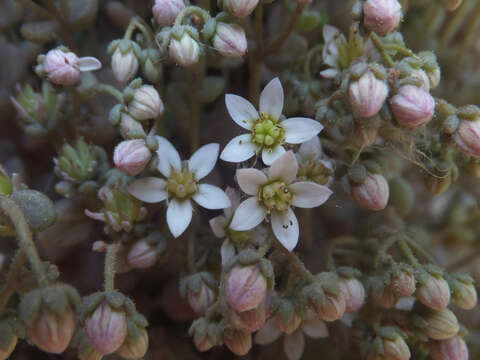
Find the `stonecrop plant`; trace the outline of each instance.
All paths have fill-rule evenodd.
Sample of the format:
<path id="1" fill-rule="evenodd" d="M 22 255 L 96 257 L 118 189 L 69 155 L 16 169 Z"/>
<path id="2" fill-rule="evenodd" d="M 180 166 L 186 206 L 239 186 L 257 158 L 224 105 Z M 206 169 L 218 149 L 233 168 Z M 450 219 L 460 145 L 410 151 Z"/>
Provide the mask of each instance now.
<path id="1" fill-rule="evenodd" d="M 480 107 L 472 104 L 480 102 L 480 3 L 476 0 L 148 0 L 2 0 L 0 8 L 0 237 L 0 359 L 226 359 L 457 360 L 480 359 L 480 312 L 477 306 L 476 281 L 480 274 Z"/>

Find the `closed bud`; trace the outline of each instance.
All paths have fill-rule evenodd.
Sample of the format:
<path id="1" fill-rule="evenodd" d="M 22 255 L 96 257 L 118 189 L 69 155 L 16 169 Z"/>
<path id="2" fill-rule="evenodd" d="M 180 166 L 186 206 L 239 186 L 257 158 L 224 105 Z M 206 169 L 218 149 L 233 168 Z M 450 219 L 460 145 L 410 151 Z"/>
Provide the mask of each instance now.
<path id="1" fill-rule="evenodd" d="M 357 312 L 363 305 L 365 301 L 366 294 L 365 293 L 365 289 L 362 283 L 356 278 L 352 277 L 353 278 L 342 278 L 340 281 L 340 286 L 344 295 L 345 299 L 346 308 L 345 312 L 350 313 Z"/>
<path id="2" fill-rule="evenodd" d="M 443 340 L 448 339 L 455 336 L 459 330 L 459 324 L 457 319 L 454 313 L 447 308 L 438 311 L 434 310 L 430 310 L 423 318 L 427 326 L 424 329 L 425 335 L 432 339 L 437 340 Z"/>
<path id="3" fill-rule="evenodd" d="M 403 337 L 398 334 L 391 328 L 387 328 L 389 333 L 392 333 L 387 337 L 379 337 L 377 341 L 381 342 L 382 346 L 378 350 L 376 347 L 373 352 L 368 358 L 368 360 L 381 360 L 385 359 L 392 360 L 410 360 L 411 354 L 409 348 Z"/>
<path id="4" fill-rule="evenodd" d="M 357 125 L 353 133 L 352 139 L 355 144 L 360 147 L 366 147 L 370 146 L 374 144 L 377 138 L 378 134 L 378 127 L 373 125 L 369 126 Z"/>
<path id="5" fill-rule="evenodd" d="M 377 79 L 372 71 L 368 71 L 362 75 L 359 80 L 355 81 L 350 84 L 349 91 L 350 102 L 353 109 L 354 113 L 361 117 L 366 118 L 372 117 L 378 113 L 382 107 L 388 95 L 389 90 L 387 85 L 384 80 Z"/>
<path id="6" fill-rule="evenodd" d="M 120 118 L 120 131 L 123 137 L 129 139 L 144 139 L 148 136 L 139 121 L 135 120 L 133 117 L 126 113 L 121 113 Z"/>
<path id="7" fill-rule="evenodd" d="M 180 12 L 185 8 L 184 0 L 155 0 L 152 10 L 155 21 L 162 27 L 168 26 L 172 24 L 175 20 Z"/>
<path id="8" fill-rule="evenodd" d="M 200 53 L 200 48 L 198 42 L 191 36 L 186 32 L 184 32 L 180 39 L 172 38 L 169 45 L 169 54 L 172 59 L 178 64 L 183 67 L 189 67 L 195 64 L 199 61 Z"/>
<path id="9" fill-rule="evenodd" d="M 63 51 L 59 49 L 51 50 L 46 54 L 43 64 L 43 70 L 50 82 L 60 85 L 74 85 L 78 82 L 80 73 L 79 66 L 79 59 L 77 55 L 71 52 Z"/>
<path id="10" fill-rule="evenodd" d="M 309 297 L 309 304 L 311 308 L 321 320 L 328 321 L 334 321 L 342 318 L 346 310 L 346 302 L 344 293 L 342 291 L 339 278 L 335 274 L 329 273 L 322 273 L 318 275 L 318 280 L 309 286 L 305 288 L 307 296 Z"/>
<path id="11" fill-rule="evenodd" d="M 111 64 L 112 70 L 116 80 L 123 84 L 127 82 L 133 78 L 137 72 L 139 67 L 139 59 L 141 55 L 141 50 L 138 44 L 130 40 L 123 39 L 121 40 L 116 40 L 111 43 L 108 48 L 108 53 L 112 55 Z"/>
<path id="12" fill-rule="evenodd" d="M 476 305 L 478 300 L 477 292 L 475 288 L 474 282 L 472 278 L 466 275 L 458 275 L 453 277 L 450 281 L 450 287 L 452 291 L 452 301 L 460 308 L 464 310 L 469 310 L 473 309 Z"/>
<path id="13" fill-rule="evenodd" d="M 217 24 L 215 35 L 212 40 L 214 48 L 223 56 L 236 58 L 244 56 L 247 50 L 247 41 L 246 37 L 245 32 L 242 27 L 236 24 L 230 24 L 221 22 Z"/>
<path id="14" fill-rule="evenodd" d="M 432 119 L 435 107 L 435 101 L 428 91 L 412 85 L 403 85 L 400 89 L 397 95 L 394 96 L 391 100 L 391 105 L 392 111 L 396 120 L 399 125 L 405 128 L 412 129 L 428 122 Z"/>
<path id="15" fill-rule="evenodd" d="M 267 282 L 265 277 L 257 266 L 253 265 L 248 266 L 236 266 L 230 270 L 226 277 L 225 290 L 227 301 L 232 308 L 233 309 L 238 312 L 242 312 L 254 309 L 264 300 L 267 288 Z"/>
<path id="16" fill-rule="evenodd" d="M 230 13 L 239 18 L 245 18 L 251 14 L 258 4 L 259 0 L 223 0 L 223 4 L 224 8 Z"/>
<path id="17" fill-rule="evenodd" d="M 238 356 L 243 356 L 247 354 L 250 350 L 252 346 L 252 338 L 250 333 L 245 331 L 239 330 L 227 330 L 224 334 L 223 340 L 225 344 L 229 349 L 233 353 Z"/>
<path id="18" fill-rule="evenodd" d="M 412 70 L 409 75 L 409 77 L 418 81 L 421 86 L 421 88 L 425 90 L 426 91 L 430 91 L 430 80 L 426 72 L 420 69 L 415 69 L 417 70 Z"/>
<path id="19" fill-rule="evenodd" d="M 265 323 L 267 315 L 265 303 L 262 303 L 254 309 L 242 312 L 231 312 L 231 321 L 236 327 L 248 332 L 253 332 L 257 331 L 262 328 Z"/>
<path id="20" fill-rule="evenodd" d="M 189 330 L 190 336 L 193 336 L 193 340 L 194 344 L 198 351 L 203 352 L 210 350 L 213 346 L 217 345 L 219 338 L 218 328 L 217 324 L 211 322 L 205 318 L 200 318 L 193 322 Z"/>
<path id="21" fill-rule="evenodd" d="M 432 309 L 436 310 L 440 310 L 445 308 L 449 304 L 450 300 L 450 288 L 447 281 L 442 277 L 435 274 L 425 272 L 418 277 L 419 285 L 415 294 L 418 300 L 425 305 Z"/>
<path id="22" fill-rule="evenodd" d="M 117 168 L 129 175 L 134 176 L 138 175 L 145 167 L 149 162 L 151 158 L 151 153 L 143 139 L 136 139 L 134 140 L 126 140 L 117 145 L 114 151 L 114 163 Z"/>
<path id="23" fill-rule="evenodd" d="M 187 300 L 190 306 L 195 312 L 196 314 L 201 315 L 205 314 L 206 310 L 215 302 L 215 293 L 206 283 L 202 281 L 199 290 L 195 292 L 191 287 L 187 291 Z"/>
<path id="24" fill-rule="evenodd" d="M 156 118 L 162 114 L 164 110 L 164 106 L 162 101 L 157 91 L 153 86 L 149 85 L 144 85 L 134 90 L 133 95 L 133 99 L 128 105 L 128 111 L 131 116 L 138 120 L 143 120 L 152 119 Z"/>
<path id="25" fill-rule="evenodd" d="M 466 154 L 470 156 L 476 157 L 480 157 L 480 118 L 472 121 L 466 120 L 462 120 L 459 125 L 457 131 L 454 136 L 454 140 L 458 149 Z"/>
<path id="26" fill-rule="evenodd" d="M 365 27 L 370 30 L 375 32 L 380 35 L 384 36 L 397 28 L 401 19 L 402 13 L 400 3 L 396 0 L 367 0 L 363 6 L 364 22 Z"/>
<path id="27" fill-rule="evenodd" d="M 416 283 L 415 278 L 413 274 L 410 270 L 402 269 L 395 273 L 392 277 L 391 285 L 394 292 L 396 296 L 401 297 L 409 297 L 415 292 L 416 288 Z"/>
<path id="28" fill-rule="evenodd" d="M 392 286 L 391 287 L 391 282 L 386 282 L 383 277 L 372 278 L 371 294 L 376 304 L 384 308 L 391 308 L 395 306 L 398 300 L 398 299 Z"/>
<path id="29" fill-rule="evenodd" d="M 117 350 L 117 354 L 121 356 L 122 358 L 130 360 L 142 358 L 146 353 L 148 349 L 149 341 L 148 333 L 145 328 L 139 328 L 134 335 L 129 334 L 125 339 L 121 347 Z"/>
<path id="30" fill-rule="evenodd" d="M 140 269 L 145 269 L 150 267 L 154 265 L 157 260 L 157 252 L 154 246 L 144 239 L 143 239 L 136 242 L 130 249 L 127 255 L 128 262 L 132 267 Z"/>
<path id="31" fill-rule="evenodd" d="M 373 174 L 369 173 L 362 184 L 354 184 L 351 189 L 354 200 L 361 206 L 369 210 L 374 211 L 383 210 L 387 205 L 389 197 L 389 186 L 387 181 L 383 175 L 379 174 Z"/>
<path id="32" fill-rule="evenodd" d="M 430 356 L 432 360 L 469 360 L 469 353 L 468 348 L 465 342 L 462 338 L 456 336 L 449 339 L 444 340 L 440 341 L 434 341 L 430 342 Z"/>
<path id="33" fill-rule="evenodd" d="M 297 330 L 300 325 L 302 322 L 302 318 L 299 316 L 294 312 L 287 318 L 281 314 L 277 314 L 275 318 L 275 322 L 277 327 L 278 328 L 283 332 L 287 334 L 290 334 Z"/>

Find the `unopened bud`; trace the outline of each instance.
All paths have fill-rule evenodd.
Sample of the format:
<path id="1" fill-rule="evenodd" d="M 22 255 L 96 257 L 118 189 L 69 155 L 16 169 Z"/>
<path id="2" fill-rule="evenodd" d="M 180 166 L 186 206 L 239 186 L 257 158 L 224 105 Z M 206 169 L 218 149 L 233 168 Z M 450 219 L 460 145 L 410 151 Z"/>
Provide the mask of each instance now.
<path id="1" fill-rule="evenodd" d="M 123 137 L 129 139 L 135 139 L 139 138 L 144 139 L 148 136 L 147 135 L 141 124 L 127 113 L 121 113 L 120 124 L 120 131 Z"/>
<path id="2" fill-rule="evenodd" d="M 290 334 L 297 330 L 301 323 L 302 323 L 302 319 L 299 315 L 298 316 L 294 310 L 289 316 L 284 316 L 287 314 L 281 313 L 281 312 L 276 315 L 275 320 L 276 326 L 283 332 L 287 334 Z"/>
<path id="3" fill-rule="evenodd" d="M 157 91 L 153 86 L 149 85 L 144 85 L 134 90 L 133 95 L 133 100 L 129 103 L 128 107 L 128 111 L 131 116 L 138 120 L 143 120 L 152 119 L 156 118 L 162 114 L 164 110 L 164 106 L 162 101 Z"/>
<path id="4" fill-rule="evenodd" d="M 468 348 L 465 342 L 462 338 L 456 336 L 449 339 L 444 340 L 440 341 L 434 341 L 430 342 L 430 355 L 432 360 L 469 360 L 469 353 Z"/>
<path id="5" fill-rule="evenodd" d="M 217 344 L 218 340 L 218 328 L 215 323 L 210 322 L 204 318 L 200 318 L 193 322 L 189 330 L 189 334 L 193 337 L 194 344 L 198 351 L 202 352 L 207 351 Z"/>
<path id="6" fill-rule="evenodd" d="M 262 328 L 265 323 L 267 314 L 266 311 L 266 307 L 264 303 L 262 303 L 254 309 L 242 312 L 231 312 L 231 320 L 234 325 L 238 328 L 248 332 L 253 332 L 257 331 Z"/>
<path id="7" fill-rule="evenodd" d="M 149 342 L 149 338 L 146 329 L 140 328 L 134 336 L 127 336 L 121 347 L 117 351 L 118 355 L 125 359 L 139 359 L 143 357 L 146 353 L 148 349 Z"/>
<path id="8" fill-rule="evenodd" d="M 145 167 L 151 159 L 151 153 L 146 145 L 144 140 L 140 139 L 136 139 L 134 140 L 126 140 L 117 145 L 114 151 L 114 163 L 117 168 L 129 175 L 134 176 L 138 175 Z"/>
<path id="9" fill-rule="evenodd" d="M 372 71 L 368 71 L 360 77 L 360 79 L 350 84 L 349 91 L 350 102 L 352 106 L 354 113 L 361 117 L 366 118 L 372 117 L 378 113 L 382 107 L 388 95 L 389 90 L 387 85 L 384 80 L 377 79 Z"/>
<path id="10" fill-rule="evenodd" d="M 369 210 L 376 211 L 383 210 L 387 205 L 389 197 L 389 186 L 387 181 L 383 175 L 379 174 L 373 174 L 369 173 L 362 184 L 356 184 L 352 185 L 352 196 L 359 205 Z"/>
<path id="11" fill-rule="evenodd" d="M 141 49 L 134 41 L 123 39 L 113 41 L 109 46 L 108 53 L 112 55 L 111 65 L 114 76 L 119 82 L 124 84 L 133 78 L 137 72 L 139 67 L 139 59 L 141 55 Z"/>
<path id="12" fill-rule="evenodd" d="M 195 64 L 199 61 L 200 53 L 200 48 L 198 42 L 189 35 L 188 33 L 184 32 L 180 39 L 172 38 L 169 45 L 169 54 L 172 59 L 178 64 L 183 67 L 187 67 L 191 66 Z"/>
<path id="13" fill-rule="evenodd" d="M 442 277 L 432 273 L 425 272 L 418 278 L 419 282 L 419 285 L 415 294 L 418 300 L 425 305 L 432 309 L 436 310 L 440 310 L 445 308 L 449 304 L 450 300 L 450 288 L 447 281 Z"/>
<path id="14" fill-rule="evenodd" d="M 402 269 L 393 275 L 391 285 L 394 292 L 396 296 L 401 297 L 408 297 L 412 295 L 415 291 L 416 287 L 416 283 L 414 275 L 411 271 Z"/>
<path id="15" fill-rule="evenodd" d="M 224 56 L 229 57 L 235 57 L 233 58 L 241 57 L 246 54 L 247 48 L 247 42 L 245 32 L 242 27 L 236 24 L 230 24 L 221 22 L 217 24 L 217 25 L 215 34 L 213 38 L 213 46 L 218 52 Z"/>
<path id="16" fill-rule="evenodd" d="M 260 0 L 223 0 L 223 5 L 226 10 L 230 13 L 239 18 L 244 18 L 250 15 L 256 7 L 259 1 Z"/>
<path id="17" fill-rule="evenodd" d="M 258 267 L 254 265 L 248 266 L 235 266 L 227 275 L 225 285 L 225 290 L 228 303 L 236 312 L 242 312 L 254 309 L 264 300 L 267 288 L 267 284 L 265 276 L 263 275 Z"/>
<path id="18" fill-rule="evenodd" d="M 155 2 L 152 9 L 153 15 L 157 23 L 162 27 L 172 25 L 179 13 L 185 8 L 185 4 L 183 0 L 155 0 Z"/>
<path id="19" fill-rule="evenodd" d="M 402 13 L 400 3 L 396 0 L 367 0 L 364 5 L 363 9 L 364 17 L 364 24 L 366 28 L 377 33 L 378 34 L 384 36 L 397 28 L 401 19 Z"/>
<path id="20" fill-rule="evenodd" d="M 352 277 L 353 278 L 342 278 L 340 284 L 343 293 L 345 298 L 346 308 L 345 312 L 350 313 L 358 311 L 363 305 L 365 301 L 366 294 L 365 293 L 365 289 L 362 283 L 356 278 Z"/>
<path id="21" fill-rule="evenodd" d="M 157 252 L 154 246 L 153 246 L 148 242 L 143 239 L 136 242 L 130 249 L 127 256 L 128 262 L 132 267 L 140 269 L 145 269 L 150 267 L 154 265 L 157 260 Z"/>
<path id="22" fill-rule="evenodd" d="M 377 341 L 381 341 L 381 352 L 379 349 L 375 349 L 374 353 L 369 356 L 367 360 L 379 360 L 383 359 L 394 360 L 410 360 L 411 354 L 409 348 L 402 336 L 397 333 L 391 328 L 387 327 L 381 329 L 388 333 L 388 336 L 379 337 Z"/>
<path id="23" fill-rule="evenodd" d="M 223 340 L 225 344 L 229 349 L 233 353 L 238 356 L 243 356 L 247 354 L 250 350 L 252 346 L 252 338 L 250 333 L 245 331 L 239 330 L 233 330 L 229 331 L 226 331 L 224 335 Z"/>
<path id="24" fill-rule="evenodd" d="M 421 82 L 421 88 L 425 90 L 426 91 L 430 91 L 431 83 L 430 85 L 430 80 L 426 72 L 420 69 L 417 69 L 410 72 L 409 76 Z"/>
<path id="25" fill-rule="evenodd" d="M 77 55 L 72 52 L 66 52 L 59 49 L 55 49 L 49 51 L 46 55 L 43 64 L 43 68 L 49 81 L 59 85 L 75 85 L 78 81 L 80 72 L 79 67 L 79 59 Z"/>
<path id="26" fill-rule="evenodd" d="M 346 302 L 344 294 L 339 283 L 339 278 L 335 274 L 329 273 L 322 273 L 318 275 L 318 279 L 311 285 L 305 288 L 307 295 L 309 298 L 309 304 L 311 308 L 321 320 L 328 321 L 334 321 L 340 319 L 344 314 L 346 310 Z"/>
<path id="27" fill-rule="evenodd" d="M 460 308 L 464 310 L 471 310 L 477 305 L 478 297 L 475 287 L 473 279 L 469 276 L 465 275 L 459 275 L 452 277 L 450 283 L 450 287 L 452 291 L 452 301 Z"/>
<path id="28" fill-rule="evenodd" d="M 433 117 L 435 106 L 435 101 L 430 93 L 421 88 L 411 85 L 403 85 L 400 89 L 397 95 L 394 96 L 391 101 L 391 106 L 395 119 L 400 126 L 411 129 L 429 122 Z"/>
<path id="29" fill-rule="evenodd" d="M 18 342 L 18 337 L 14 335 L 9 339 L 9 342 L 4 347 L 0 347 L 0 360 L 7 360 L 10 356 L 14 350 Z"/>
<path id="30" fill-rule="evenodd" d="M 426 322 L 426 326 L 424 329 L 425 334 L 430 338 L 436 340 L 443 340 L 448 339 L 455 336 L 459 330 L 459 324 L 457 319 L 453 312 L 446 308 L 438 311 L 434 310 L 430 310 L 426 316 L 423 316 L 423 320 Z"/>
<path id="31" fill-rule="evenodd" d="M 480 119 L 471 121 L 467 120 L 462 120 L 460 123 L 456 133 L 454 136 L 455 143 L 459 150 L 470 156 L 476 157 L 480 157 Z"/>
<path id="32" fill-rule="evenodd" d="M 187 290 L 187 299 L 190 306 L 198 315 L 203 315 L 210 306 L 214 303 L 215 299 L 215 294 L 211 288 L 204 282 L 202 281 L 199 291 L 196 292 L 191 288 Z"/>

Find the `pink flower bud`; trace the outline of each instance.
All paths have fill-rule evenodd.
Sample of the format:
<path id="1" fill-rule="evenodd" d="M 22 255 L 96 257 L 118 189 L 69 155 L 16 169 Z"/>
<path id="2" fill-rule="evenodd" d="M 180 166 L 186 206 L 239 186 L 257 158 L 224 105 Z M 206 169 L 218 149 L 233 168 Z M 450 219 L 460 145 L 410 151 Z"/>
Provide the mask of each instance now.
<path id="1" fill-rule="evenodd" d="M 346 302 L 344 294 L 340 291 L 337 295 L 329 294 L 325 294 L 325 299 L 322 304 L 316 304 L 313 309 L 321 320 L 328 321 L 334 321 L 342 318 L 346 310 Z"/>
<path id="2" fill-rule="evenodd" d="M 133 100 L 129 103 L 128 107 L 128 111 L 131 116 L 138 120 L 143 120 L 152 119 L 156 118 L 162 114 L 164 110 L 164 106 L 162 101 L 157 91 L 153 86 L 149 85 L 144 85 L 134 91 L 133 96 Z"/>
<path id="3" fill-rule="evenodd" d="M 203 281 L 198 292 L 194 292 L 191 288 L 187 292 L 187 299 L 189 304 L 194 311 L 199 315 L 203 315 L 206 311 L 215 301 L 215 294 L 211 288 L 206 284 Z"/>
<path id="4" fill-rule="evenodd" d="M 286 320 L 279 314 L 275 317 L 275 323 L 277 327 L 278 328 L 283 332 L 287 334 L 291 334 L 298 329 L 302 322 L 302 318 L 295 313 L 293 313 L 290 319 Z"/>
<path id="5" fill-rule="evenodd" d="M 398 299 L 395 295 L 393 289 L 389 286 L 385 286 L 381 289 L 376 289 L 372 294 L 375 303 L 382 307 L 387 309 L 395 306 L 398 300 Z"/>
<path id="6" fill-rule="evenodd" d="M 127 334 L 127 328 L 126 315 L 123 310 L 114 310 L 108 303 L 104 302 L 99 306 L 96 309 L 85 321 L 85 333 L 89 341 L 96 351 L 104 355 L 110 354 L 118 350 L 123 343 Z"/>
<path id="7" fill-rule="evenodd" d="M 389 90 L 387 84 L 383 81 L 376 78 L 373 72 L 368 71 L 361 76 L 359 80 L 351 83 L 349 89 L 349 94 L 350 100 L 354 113 L 361 117 L 367 118 L 372 117 L 378 113 L 382 107 L 388 95 Z"/>
<path id="8" fill-rule="evenodd" d="M 257 266 L 252 265 L 248 266 L 235 266 L 227 275 L 225 285 L 225 290 L 228 303 L 236 312 L 241 312 L 254 309 L 264 300 L 266 293 L 267 283 L 265 278 Z"/>
<path id="9" fill-rule="evenodd" d="M 150 267 L 154 265 L 157 259 L 157 253 L 154 247 L 145 240 L 139 240 L 131 247 L 129 251 L 127 256 L 128 262 L 132 267 L 140 269 L 145 269 Z"/>
<path id="10" fill-rule="evenodd" d="M 169 45 L 169 54 L 172 59 L 178 64 L 183 67 L 187 67 L 191 66 L 195 64 L 199 61 L 200 53 L 200 48 L 198 42 L 194 39 L 188 34 L 185 32 L 179 40 L 172 38 Z"/>
<path id="11" fill-rule="evenodd" d="M 224 8 L 230 13 L 239 18 L 245 18 L 251 14 L 258 4 L 259 0 L 224 0 L 223 3 Z"/>
<path id="12" fill-rule="evenodd" d="M 153 15 L 157 23 L 162 27 L 172 25 L 179 13 L 185 8 L 185 4 L 183 0 L 156 0 L 152 9 Z"/>
<path id="13" fill-rule="evenodd" d="M 37 320 L 33 322 L 31 326 L 27 329 L 28 337 L 37 347 L 46 352 L 59 354 L 65 351 L 71 340 L 75 330 L 76 324 L 75 315 L 72 309 L 69 306 L 68 309 L 61 315 L 56 314 L 45 308 L 41 312 Z"/>
<path id="14" fill-rule="evenodd" d="M 429 93 L 423 89 L 412 85 L 403 85 L 400 89 L 397 95 L 394 96 L 391 101 L 391 106 L 395 119 L 400 126 L 411 129 L 424 124 L 431 120 L 434 113 L 435 101 Z"/>
<path id="15" fill-rule="evenodd" d="M 231 24 L 220 22 L 217 26 L 215 34 L 213 38 L 213 45 L 216 50 L 224 56 L 229 57 L 235 57 L 233 58 L 241 57 L 246 54 L 247 48 L 247 42 L 245 32 L 242 27 L 236 24 Z"/>
<path id="16" fill-rule="evenodd" d="M 459 324 L 457 319 L 454 313 L 447 308 L 437 311 L 432 309 L 426 316 L 422 317 L 425 322 L 426 326 L 423 330 L 427 336 L 431 339 L 438 340 L 445 340 L 454 337 L 458 333 L 459 329 Z"/>
<path id="17" fill-rule="evenodd" d="M 226 331 L 223 338 L 224 342 L 231 352 L 238 356 L 243 356 L 247 354 L 252 347 L 252 338 L 250 333 L 245 331 L 239 330 Z"/>
<path id="18" fill-rule="evenodd" d="M 356 202 L 363 207 L 369 210 L 376 211 L 383 210 L 387 205 L 389 197 L 389 186 L 387 181 L 383 175 L 379 174 L 368 174 L 363 184 L 355 185 L 352 186 L 352 195 Z"/>
<path id="19" fill-rule="evenodd" d="M 408 360 L 412 357 L 408 346 L 404 339 L 398 334 L 393 339 L 387 338 L 382 338 L 383 349 L 382 353 L 377 353 L 378 349 L 377 348 L 375 352 L 368 356 L 368 360 L 381 360 L 385 359 L 392 360 Z"/>
<path id="20" fill-rule="evenodd" d="M 262 303 L 254 309 L 242 312 L 231 312 L 231 322 L 238 328 L 248 332 L 253 332 L 257 331 L 262 328 L 265 323 L 267 315 L 266 311 L 266 307 L 264 303 Z"/>
<path id="21" fill-rule="evenodd" d="M 472 121 L 466 120 L 461 121 L 456 133 L 454 136 L 455 143 L 459 150 L 470 156 L 476 157 L 480 157 L 480 119 Z"/>
<path id="22" fill-rule="evenodd" d="M 149 339 L 147 331 L 143 328 L 139 330 L 139 334 L 135 338 L 127 336 L 124 342 L 121 347 L 117 351 L 118 355 L 125 359 L 139 359 L 143 357 L 147 352 L 149 343 Z"/>
<path id="23" fill-rule="evenodd" d="M 363 9 L 364 17 L 364 24 L 366 28 L 382 36 L 386 35 L 395 29 L 399 24 L 402 15 L 401 6 L 397 0 L 367 0 L 364 5 Z"/>
<path id="24" fill-rule="evenodd" d="M 436 310 L 440 310 L 445 308 L 449 304 L 450 300 L 450 289 L 448 283 L 444 278 L 440 276 L 436 276 L 429 273 L 425 273 L 425 275 L 419 278 L 419 285 L 415 294 L 418 300 L 425 305 L 432 309 Z"/>
<path id="25" fill-rule="evenodd" d="M 114 151 L 114 162 L 116 167 L 122 171 L 132 176 L 136 176 L 143 170 L 150 160 L 151 156 L 151 152 L 147 147 L 144 140 L 140 139 L 136 139 L 130 140 L 123 141 L 119 144 L 117 146 Z"/>
<path id="26" fill-rule="evenodd" d="M 49 80 L 53 83 L 60 85 L 75 85 L 78 81 L 80 72 L 79 67 L 79 59 L 77 55 L 71 52 L 66 52 L 56 49 L 48 52 L 43 63 L 43 68 Z"/>
<path id="27" fill-rule="evenodd" d="M 449 339 L 441 341 L 432 341 L 430 344 L 430 356 L 432 360 L 469 360 L 469 353 L 468 348 L 465 342 L 462 338 L 456 336 Z"/>
<path id="28" fill-rule="evenodd" d="M 363 305 L 365 301 L 365 289 L 362 283 L 358 279 L 354 278 L 345 278 L 340 280 L 340 285 L 345 298 L 346 308 L 345 312 L 350 313 L 358 311 Z"/>
<path id="29" fill-rule="evenodd" d="M 400 270 L 397 274 L 393 274 L 391 286 L 396 296 L 401 297 L 409 297 L 415 292 L 416 286 L 415 278 L 413 274 L 405 270 Z"/>

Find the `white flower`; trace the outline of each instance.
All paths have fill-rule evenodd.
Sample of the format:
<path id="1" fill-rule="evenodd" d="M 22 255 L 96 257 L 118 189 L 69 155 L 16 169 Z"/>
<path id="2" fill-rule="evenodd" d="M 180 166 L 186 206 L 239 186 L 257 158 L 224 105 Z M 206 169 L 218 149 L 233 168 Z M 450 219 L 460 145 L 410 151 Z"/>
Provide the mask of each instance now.
<path id="1" fill-rule="evenodd" d="M 320 140 L 317 136 L 302 144 L 296 154 L 295 153 L 299 167 L 297 177 L 301 180 L 311 181 L 321 185 L 330 186 L 333 181 L 333 175 L 335 168 L 335 164 L 333 160 L 329 158 L 323 153 Z"/>
<path id="2" fill-rule="evenodd" d="M 275 78 L 266 85 L 260 96 L 260 114 L 249 101 L 237 95 L 227 94 L 225 99 L 228 112 L 234 121 L 243 128 L 250 131 L 250 133 L 235 137 L 225 147 L 220 156 L 221 160 L 232 162 L 241 162 L 249 159 L 257 153 L 262 152 L 262 159 L 265 164 L 269 165 L 285 152 L 283 143 L 300 144 L 317 135 L 324 127 L 318 122 L 310 118 L 299 117 L 283 120 L 282 113 L 284 102 L 284 93 L 279 79 Z"/>
<path id="3" fill-rule="evenodd" d="M 332 192 L 329 188 L 309 181 L 303 181 L 292 183 L 296 178 L 298 169 L 297 161 L 293 152 L 288 151 L 275 160 L 268 170 L 268 175 L 261 171 L 253 168 L 239 169 L 236 173 L 237 181 L 241 189 L 250 197 L 241 203 L 236 210 L 230 225 L 231 230 L 244 231 L 254 228 L 264 220 L 266 216 L 270 215 L 273 232 L 280 242 L 290 251 L 294 249 L 298 241 L 299 235 L 299 228 L 297 219 L 291 207 L 313 208 L 319 206 L 329 199 Z"/>
<path id="4" fill-rule="evenodd" d="M 346 43 L 346 39 L 344 35 L 340 33 L 338 29 L 330 25 L 326 24 L 323 28 L 323 35 L 325 43 L 322 55 L 324 63 L 330 67 L 329 69 L 321 71 L 320 75 L 325 78 L 334 78 L 337 74 L 340 67 L 338 62 L 339 58 L 339 43 Z"/>
<path id="5" fill-rule="evenodd" d="M 166 217 L 169 228 L 174 237 L 180 236 L 190 224 L 192 216 L 192 199 L 205 209 L 224 209 L 231 206 L 230 200 L 223 190 L 218 187 L 198 182 L 212 171 L 218 159 L 219 145 L 214 143 L 205 145 L 198 149 L 189 160 L 182 163 L 178 152 L 166 138 L 157 135 L 158 149 L 158 170 L 165 178 L 147 177 L 135 181 L 128 186 L 129 193 L 140 200 L 149 203 L 156 203 L 167 199 L 168 205 Z"/>
<path id="6" fill-rule="evenodd" d="M 315 317 L 311 314 L 307 314 L 307 319 L 303 320 L 299 328 L 291 334 L 285 334 L 283 341 L 284 351 L 288 359 L 289 360 L 300 360 L 304 351 L 305 343 L 304 334 L 311 338 L 316 339 L 328 337 L 328 329 L 325 322 Z M 255 334 L 254 341 L 256 344 L 265 345 L 272 343 L 278 339 L 282 335 L 282 331 L 277 327 L 273 318 L 267 321 L 263 327 Z"/>

